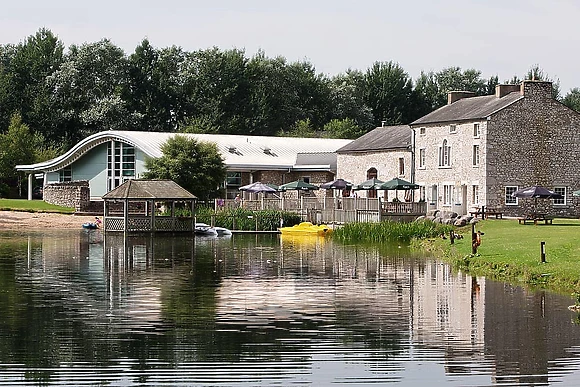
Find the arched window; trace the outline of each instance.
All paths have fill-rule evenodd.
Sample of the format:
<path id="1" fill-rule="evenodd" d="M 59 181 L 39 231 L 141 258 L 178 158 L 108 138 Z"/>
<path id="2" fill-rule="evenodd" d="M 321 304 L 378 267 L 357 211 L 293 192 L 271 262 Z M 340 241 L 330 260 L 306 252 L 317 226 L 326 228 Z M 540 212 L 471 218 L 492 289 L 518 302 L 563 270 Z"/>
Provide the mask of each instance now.
<path id="1" fill-rule="evenodd" d="M 439 148 L 439 167 L 449 167 L 450 165 L 450 158 L 451 148 L 446 139 L 444 139 L 442 144 Z"/>

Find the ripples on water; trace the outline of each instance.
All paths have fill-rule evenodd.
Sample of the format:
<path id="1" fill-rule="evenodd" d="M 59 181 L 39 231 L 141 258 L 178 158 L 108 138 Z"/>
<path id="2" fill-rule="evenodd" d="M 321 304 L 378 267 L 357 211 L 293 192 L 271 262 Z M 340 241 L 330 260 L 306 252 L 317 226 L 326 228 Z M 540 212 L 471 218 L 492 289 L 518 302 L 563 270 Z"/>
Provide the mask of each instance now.
<path id="1" fill-rule="evenodd" d="M 575 316 L 566 309 L 571 299 L 548 293 L 532 292 L 452 272 L 449 267 L 396 245 L 382 250 L 339 245 L 323 239 L 281 238 L 277 235 L 246 236 L 209 240 L 167 236 L 153 239 L 145 236 L 127 238 L 102 236 L 100 231 L 24 234 L 0 233 L 0 385 L 91 386 L 141 386 L 380 385 L 384 384 L 477 386 L 498 385 L 579 385 L 580 334 Z"/>

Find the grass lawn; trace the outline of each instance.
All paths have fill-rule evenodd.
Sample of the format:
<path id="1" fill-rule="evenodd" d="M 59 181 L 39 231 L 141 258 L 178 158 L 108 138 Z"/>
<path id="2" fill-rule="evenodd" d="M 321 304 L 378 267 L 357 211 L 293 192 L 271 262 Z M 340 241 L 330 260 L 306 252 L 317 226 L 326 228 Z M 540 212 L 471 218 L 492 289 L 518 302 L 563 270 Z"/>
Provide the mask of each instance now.
<path id="1" fill-rule="evenodd" d="M 74 208 L 58 206 L 57 205 L 49 204 L 41 200 L 31 200 L 31 201 L 24 199 L 0 199 L 0 210 L 12 210 L 16 211 L 39 212 L 46 212 L 61 213 L 70 214 L 75 212 Z"/>
<path id="2" fill-rule="evenodd" d="M 575 219 L 554 219 L 553 225 L 520 225 L 517 220 L 508 219 L 480 221 L 476 226 L 476 230 L 484 233 L 477 255 L 471 255 L 471 226 L 466 227 L 461 233 L 465 236 L 451 245 L 450 240 L 436 239 L 433 246 L 444 251 L 445 259 L 451 262 L 454 267 L 471 273 L 514 283 L 521 283 L 535 287 L 542 287 L 565 293 L 580 292 L 580 221 Z M 545 242 L 545 263 L 541 262 L 541 241 Z"/>

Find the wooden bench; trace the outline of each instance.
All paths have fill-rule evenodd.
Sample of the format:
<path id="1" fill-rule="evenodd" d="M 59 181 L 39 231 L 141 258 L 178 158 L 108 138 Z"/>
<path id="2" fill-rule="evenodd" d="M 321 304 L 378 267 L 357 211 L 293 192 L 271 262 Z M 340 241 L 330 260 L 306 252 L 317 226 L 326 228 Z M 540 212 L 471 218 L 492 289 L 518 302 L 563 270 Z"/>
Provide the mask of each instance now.
<path id="1" fill-rule="evenodd" d="M 544 224 L 553 224 L 552 221 L 553 221 L 553 217 L 547 216 L 535 216 L 537 217 L 531 216 L 528 216 L 524 217 L 519 217 L 518 220 L 519 224 L 534 223 L 534 225 L 538 225 L 538 223 L 544 222 Z"/>
<path id="2" fill-rule="evenodd" d="M 487 219 L 491 216 L 495 216 L 496 219 L 502 219 L 503 217 L 503 213 L 499 211 L 492 209 L 487 209 L 482 212 L 481 210 L 471 211 L 470 210 L 470 214 L 476 218 L 480 215 L 482 215 L 482 219 Z"/>

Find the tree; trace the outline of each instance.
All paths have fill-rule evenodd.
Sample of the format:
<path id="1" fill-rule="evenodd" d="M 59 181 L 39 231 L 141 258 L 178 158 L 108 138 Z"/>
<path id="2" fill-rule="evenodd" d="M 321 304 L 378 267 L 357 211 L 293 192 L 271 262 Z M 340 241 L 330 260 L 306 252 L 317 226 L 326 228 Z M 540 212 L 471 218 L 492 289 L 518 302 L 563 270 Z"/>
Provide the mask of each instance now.
<path id="1" fill-rule="evenodd" d="M 568 107 L 580 113 L 580 88 L 572 88 L 567 94 L 564 98 L 563 97 L 562 103 Z"/>
<path id="2" fill-rule="evenodd" d="M 364 75 L 359 71 L 348 70 L 345 74 L 338 74 L 329 81 L 330 95 L 330 102 L 328 108 L 330 111 L 331 120 L 350 120 L 354 121 L 355 125 L 365 131 L 373 129 L 377 125 L 374 125 L 374 118 L 371 110 L 365 102 Z"/>
<path id="3" fill-rule="evenodd" d="M 355 139 L 361 136 L 367 132 L 358 126 L 354 120 L 348 118 L 342 120 L 334 119 L 328 122 L 324 127 L 324 131 L 325 137 L 331 138 L 348 139 Z"/>
<path id="4" fill-rule="evenodd" d="M 22 177 L 22 173 L 15 169 L 16 165 L 33 163 L 35 156 L 35 149 L 38 145 L 33 134 L 30 131 L 29 127 L 22 122 L 22 118 L 20 114 L 15 114 L 12 118 L 7 132 L 0 135 L 0 182 L 13 188 L 18 187 L 18 195 L 22 197 L 21 187 Z"/>
<path id="5" fill-rule="evenodd" d="M 364 76 L 365 90 L 365 103 L 371 108 L 376 126 L 385 120 L 387 125 L 393 125 L 411 122 L 412 118 L 410 112 L 410 102 L 413 89 L 412 85 L 412 81 L 404 70 L 399 64 L 392 62 L 375 62 L 372 67 L 368 69 Z"/>
<path id="6" fill-rule="evenodd" d="M 183 135 L 176 135 L 165 142 L 161 148 L 163 155 L 159 158 L 147 158 L 145 165 L 148 170 L 143 177 L 147 179 L 168 179 L 172 180 L 202 200 L 206 200 L 218 197 L 220 186 L 226 178 L 226 168 L 222 157 L 215 143 L 201 142 Z"/>

